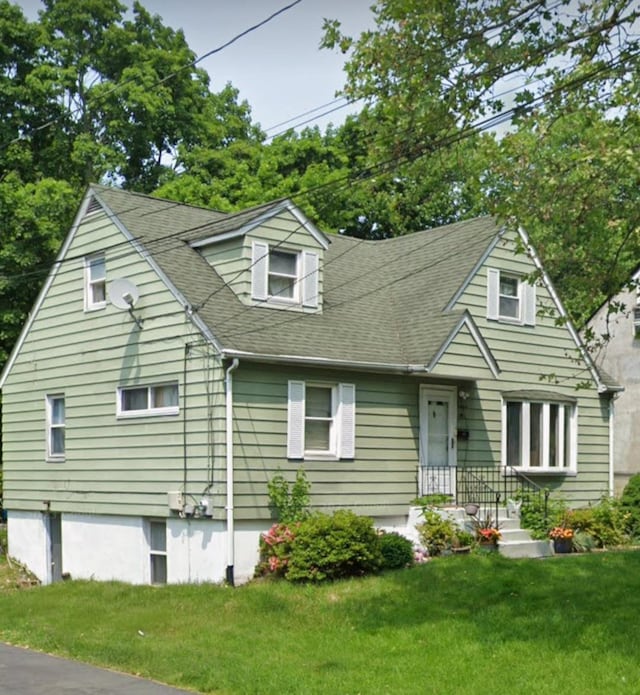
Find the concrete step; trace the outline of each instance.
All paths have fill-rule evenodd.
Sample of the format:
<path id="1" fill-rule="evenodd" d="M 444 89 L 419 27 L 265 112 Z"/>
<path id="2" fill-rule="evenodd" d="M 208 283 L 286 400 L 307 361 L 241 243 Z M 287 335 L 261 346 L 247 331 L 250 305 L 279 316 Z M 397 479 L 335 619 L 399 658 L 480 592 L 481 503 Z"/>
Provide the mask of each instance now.
<path id="1" fill-rule="evenodd" d="M 500 539 L 504 542 L 509 542 L 528 541 L 532 540 L 530 533 L 526 530 L 518 527 L 511 528 L 507 528 L 501 527 L 500 531 L 502 538 Z"/>
<path id="2" fill-rule="evenodd" d="M 512 559 L 525 558 L 539 558 L 548 557 L 553 555 L 553 549 L 550 541 L 546 540 L 510 541 L 502 540 L 498 542 L 498 549 L 501 555 Z"/>

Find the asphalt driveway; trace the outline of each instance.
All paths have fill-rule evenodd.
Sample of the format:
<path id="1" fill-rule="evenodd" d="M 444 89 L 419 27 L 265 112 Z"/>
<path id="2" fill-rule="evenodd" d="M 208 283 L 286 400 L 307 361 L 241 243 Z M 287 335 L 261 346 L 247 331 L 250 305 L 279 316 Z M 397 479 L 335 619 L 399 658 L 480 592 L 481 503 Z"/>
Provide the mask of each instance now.
<path id="1" fill-rule="evenodd" d="M 193 691 L 185 691 L 162 685 L 146 680 L 109 671 L 73 661 L 43 654 L 25 649 L 0 644 L 0 695 L 41 695 L 47 692 L 56 695 L 183 695 L 188 692 L 193 695 Z"/>

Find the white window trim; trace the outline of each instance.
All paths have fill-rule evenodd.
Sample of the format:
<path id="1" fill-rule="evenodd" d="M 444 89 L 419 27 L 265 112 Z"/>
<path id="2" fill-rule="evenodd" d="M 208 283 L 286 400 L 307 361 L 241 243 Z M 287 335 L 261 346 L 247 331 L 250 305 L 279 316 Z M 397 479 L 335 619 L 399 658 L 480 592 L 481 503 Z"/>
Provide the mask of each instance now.
<path id="1" fill-rule="evenodd" d="M 498 322 L 517 325 L 536 326 L 536 285 L 525 282 L 518 274 L 489 267 L 487 271 L 487 318 Z M 500 294 L 500 275 L 517 280 L 518 284 L 517 298 L 518 302 L 518 316 L 514 317 L 500 314 L 500 298 L 507 295 Z"/>
<path id="2" fill-rule="evenodd" d="M 319 304 L 319 263 L 318 254 L 312 251 L 291 248 L 256 240 L 252 240 L 251 295 L 254 301 L 271 306 L 279 306 L 289 308 L 295 306 L 307 308 L 317 308 Z M 296 269 L 292 297 L 288 297 L 269 294 L 270 260 L 270 250 L 281 252 L 295 257 Z M 273 273 L 274 276 L 293 277 L 288 275 Z"/>
<path id="3" fill-rule="evenodd" d="M 64 461 L 66 457 L 66 406 L 64 393 L 56 393 L 52 394 L 47 394 L 45 399 L 46 405 L 46 457 L 47 461 Z M 65 417 L 63 424 L 54 424 L 52 420 L 53 405 L 53 401 L 61 399 L 65 405 Z M 57 453 L 52 451 L 52 435 L 54 429 L 62 429 L 65 434 L 65 444 L 63 452 Z"/>
<path id="4" fill-rule="evenodd" d="M 522 406 L 520 427 L 521 465 L 508 467 L 528 475 L 556 475 L 573 476 L 577 475 L 578 413 L 578 407 L 576 403 L 562 402 L 553 402 L 541 400 L 527 400 L 516 398 L 502 399 L 501 435 L 501 459 L 503 468 L 508 471 L 507 462 L 507 404 L 519 402 Z M 529 466 L 530 444 L 530 407 L 533 402 L 542 405 L 542 427 L 541 440 L 542 466 Z M 549 445 L 550 405 L 559 405 L 558 434 L 558 448 L 563 466 L 549 466 Z M 569 426 L 569 435 L 571 439 L 569 446 L 569 461 L 564 461 L 565 449 L 565 434 L 564 421 L 567 415 L 570 419 Z"/>
<path id="5" fill-rule="evenodd" d="M 288 418 L 287 457 L 291 459 L 314 460 L 326 460 L 353 459 L 355 455 L 355 385 L 343 383 L 310 382 L 290 380 L 288 384 Z M 306 422 L 305 407 L 305 394 L 307 386 L 331 388 L 332 394 L 332 420 L 329 450 L 311 450 L 305 448 L 305 426 Z"/>
<path id="6" fill-rule="evenodd" d="M 84 259 L 84 274 L 85 278 L 84 295 L 84 303 L 85 311 L 93 311 L 105 308 L 107 304 L 106 297 L 106 266 L 105 255 L 102 253 L 86 256 Z M 105 276 L 103 279 L 95 280 L 91 277 L 91 262 L 100 259 L 105 263 Z M 92 290 L 94 285 L 99 282 L 104 283 L 105 300 L 98 302 L 93 302 L 92 299 L 93 294 Z"/>
<path id="7" fill-rule="evenodd" d="M 150 405 L 151 401 L 151 394 L 153 389 L 168 386 L 175 386 L 178 391 L 178 404 L 179 402 L 179 386 L 177 381 L 171 381 L 149 384 L 142 384 L 123 386 L 118 386 L 116 390 L 116 414 L 117 418 L 122 419 L 156 416 L 173 416 L 179 414 L 179 405 L 164 407 L 153 407 Z M 128 390 L 138 390 L 141 389 L 147 389 L 147 408 L 135 410 L 123 410 L 122 405 L 122 397 L 124 392 Z"/>

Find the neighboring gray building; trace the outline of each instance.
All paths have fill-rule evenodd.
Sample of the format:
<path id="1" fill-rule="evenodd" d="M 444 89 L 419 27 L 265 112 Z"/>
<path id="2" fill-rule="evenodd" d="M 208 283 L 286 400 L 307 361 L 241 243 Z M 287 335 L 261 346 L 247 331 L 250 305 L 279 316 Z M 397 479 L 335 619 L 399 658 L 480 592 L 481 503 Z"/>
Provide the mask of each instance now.
<path id="1" fill-rule="evenodd" d="M 613 405 L 614 409 L 613 428 L 613 455 L 614 487 L 615 493 L 620 493 L 631 476 L 640 472 L 640 458 L 638 454 L 640 443 L 640 428 L 637 423 L 640 412 L 640 308 L 638 301 L 638 292 L 633 285 L 638 282 L 639 272 L 633 275 L 631 287 L 623 290 L 602 306 L 591 319 L 588 325 L 594 332 L 597 347 L 593 351 L 594 360 L 599 367 L 602 374 L 608 374 L 625 389 L 616 395 Z M 609 315 L 609 306 L 624 307 L 621 311 L 615 311 Z"/>
<path id="2" fill-rule="evenodd" d="M 571 324 L 558 325 L 546 310 L 564 311 L 546 276 L 534 286 L 526 280 L 540 265 L 534 253 L 515 252 L 526 235 L 503 229 L 488 217 L 377 242 L 323 234 L 289 201 L 280 201 L 238 214 L 224 214 L 101 186 L 91 186 L 0 380 L 2 386 L 4 503 L 8 513 L 9 551 L 46 582 L 63 576 L 146 582 L 216 581 L 250 577 L 257 558 L 259 533 L 270 525 L 266 482 L 280 471 L 292 478 L 301 465 L 309 478 L 314 509 L 351 508 L 389 529 L 405 524 L 410 500 L 436 482 L 455 496 L 456 473 L 474 468 L 476 477 L 491 474 L 497 480 L 523 473 L 577 505 L 595 501 L 608 490 L 610 477 L 609 389 L 585 354 Z"/>

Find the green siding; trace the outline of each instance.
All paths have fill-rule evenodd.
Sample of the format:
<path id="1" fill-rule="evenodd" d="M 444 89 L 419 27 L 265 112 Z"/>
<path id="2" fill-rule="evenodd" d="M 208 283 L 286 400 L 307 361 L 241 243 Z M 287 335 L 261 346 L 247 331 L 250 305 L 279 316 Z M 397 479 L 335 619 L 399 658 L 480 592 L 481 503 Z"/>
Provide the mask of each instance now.
<path id="1" fill-rule="evenodd" d="M 223 480 L 219 470 L 224 460 L 220 437 L 212 434 L 212 423 L 222 420 L 222 373 L 179 304 L 146 260 L 137 254 L 104 214 L 93 214 L 81 224 L 29 331 L 3 389 L 3 463 L 5 506 L 9 509 L 42 510 L 47 500 L 53 511 L 146 515 L 167 515 L 167 491 L 183 489 L 185 446 L 187 455 L 187 493 L 198 498 L 213 480 L 219 493 Z M 85 313 L 83 255 L 105 249 L 108 282 L 119 276 L 133 280 L 141 293 L 134 313 L 145 321 L 140 332 L 127 313 L 110 306 Z M 180 411 L 176 416 L 116 418 L 116 389 L 120 385 L 151 384 L 168 381 L 179 381 Z M 49 393 L 64 393 L 66 409 L 66 460 L 47 462 L 45 443 L 45 396 Z M 193 344 L 185 358 L 185 343 Z"/>
<path id="2" fill-rule="evenodd" d="M 487 268 L 494 268 L 524 276 L 535 270 L 532 261 L 524 254 L 516 254 L 512 236 L 495 247 L 479 272 L 474 276 L 454 308 L 470 310 L 501 371 L 496 379 L 478 379 L 465 406 L 465 418 L 485 429 L 488 441 L 474 441 L 473 429 L 468 442 L 460 444 L 459 456 L 465 457 L 468 463 L 484 465 L 489 455 L 496 463 L 500 461 L 501 415 L 502 392 L 523 389 L 555 390 L 578 398 L 578 476 L 542 476 L 535 474 L 535 481 L 558 492 L 576 504 L 594 501 L 607 491 L 609 446 L 608 399 L 598 395 L 595 383 L 578 354 L 576 346 L 566 326 L 557 325 L 552 316 L 538 314 L 534 328 L 486 319 L 487 285 Z M 543 285 L 537 284 L 536 297 L 538 311 L 554 307 L 553 299 Z"/>

